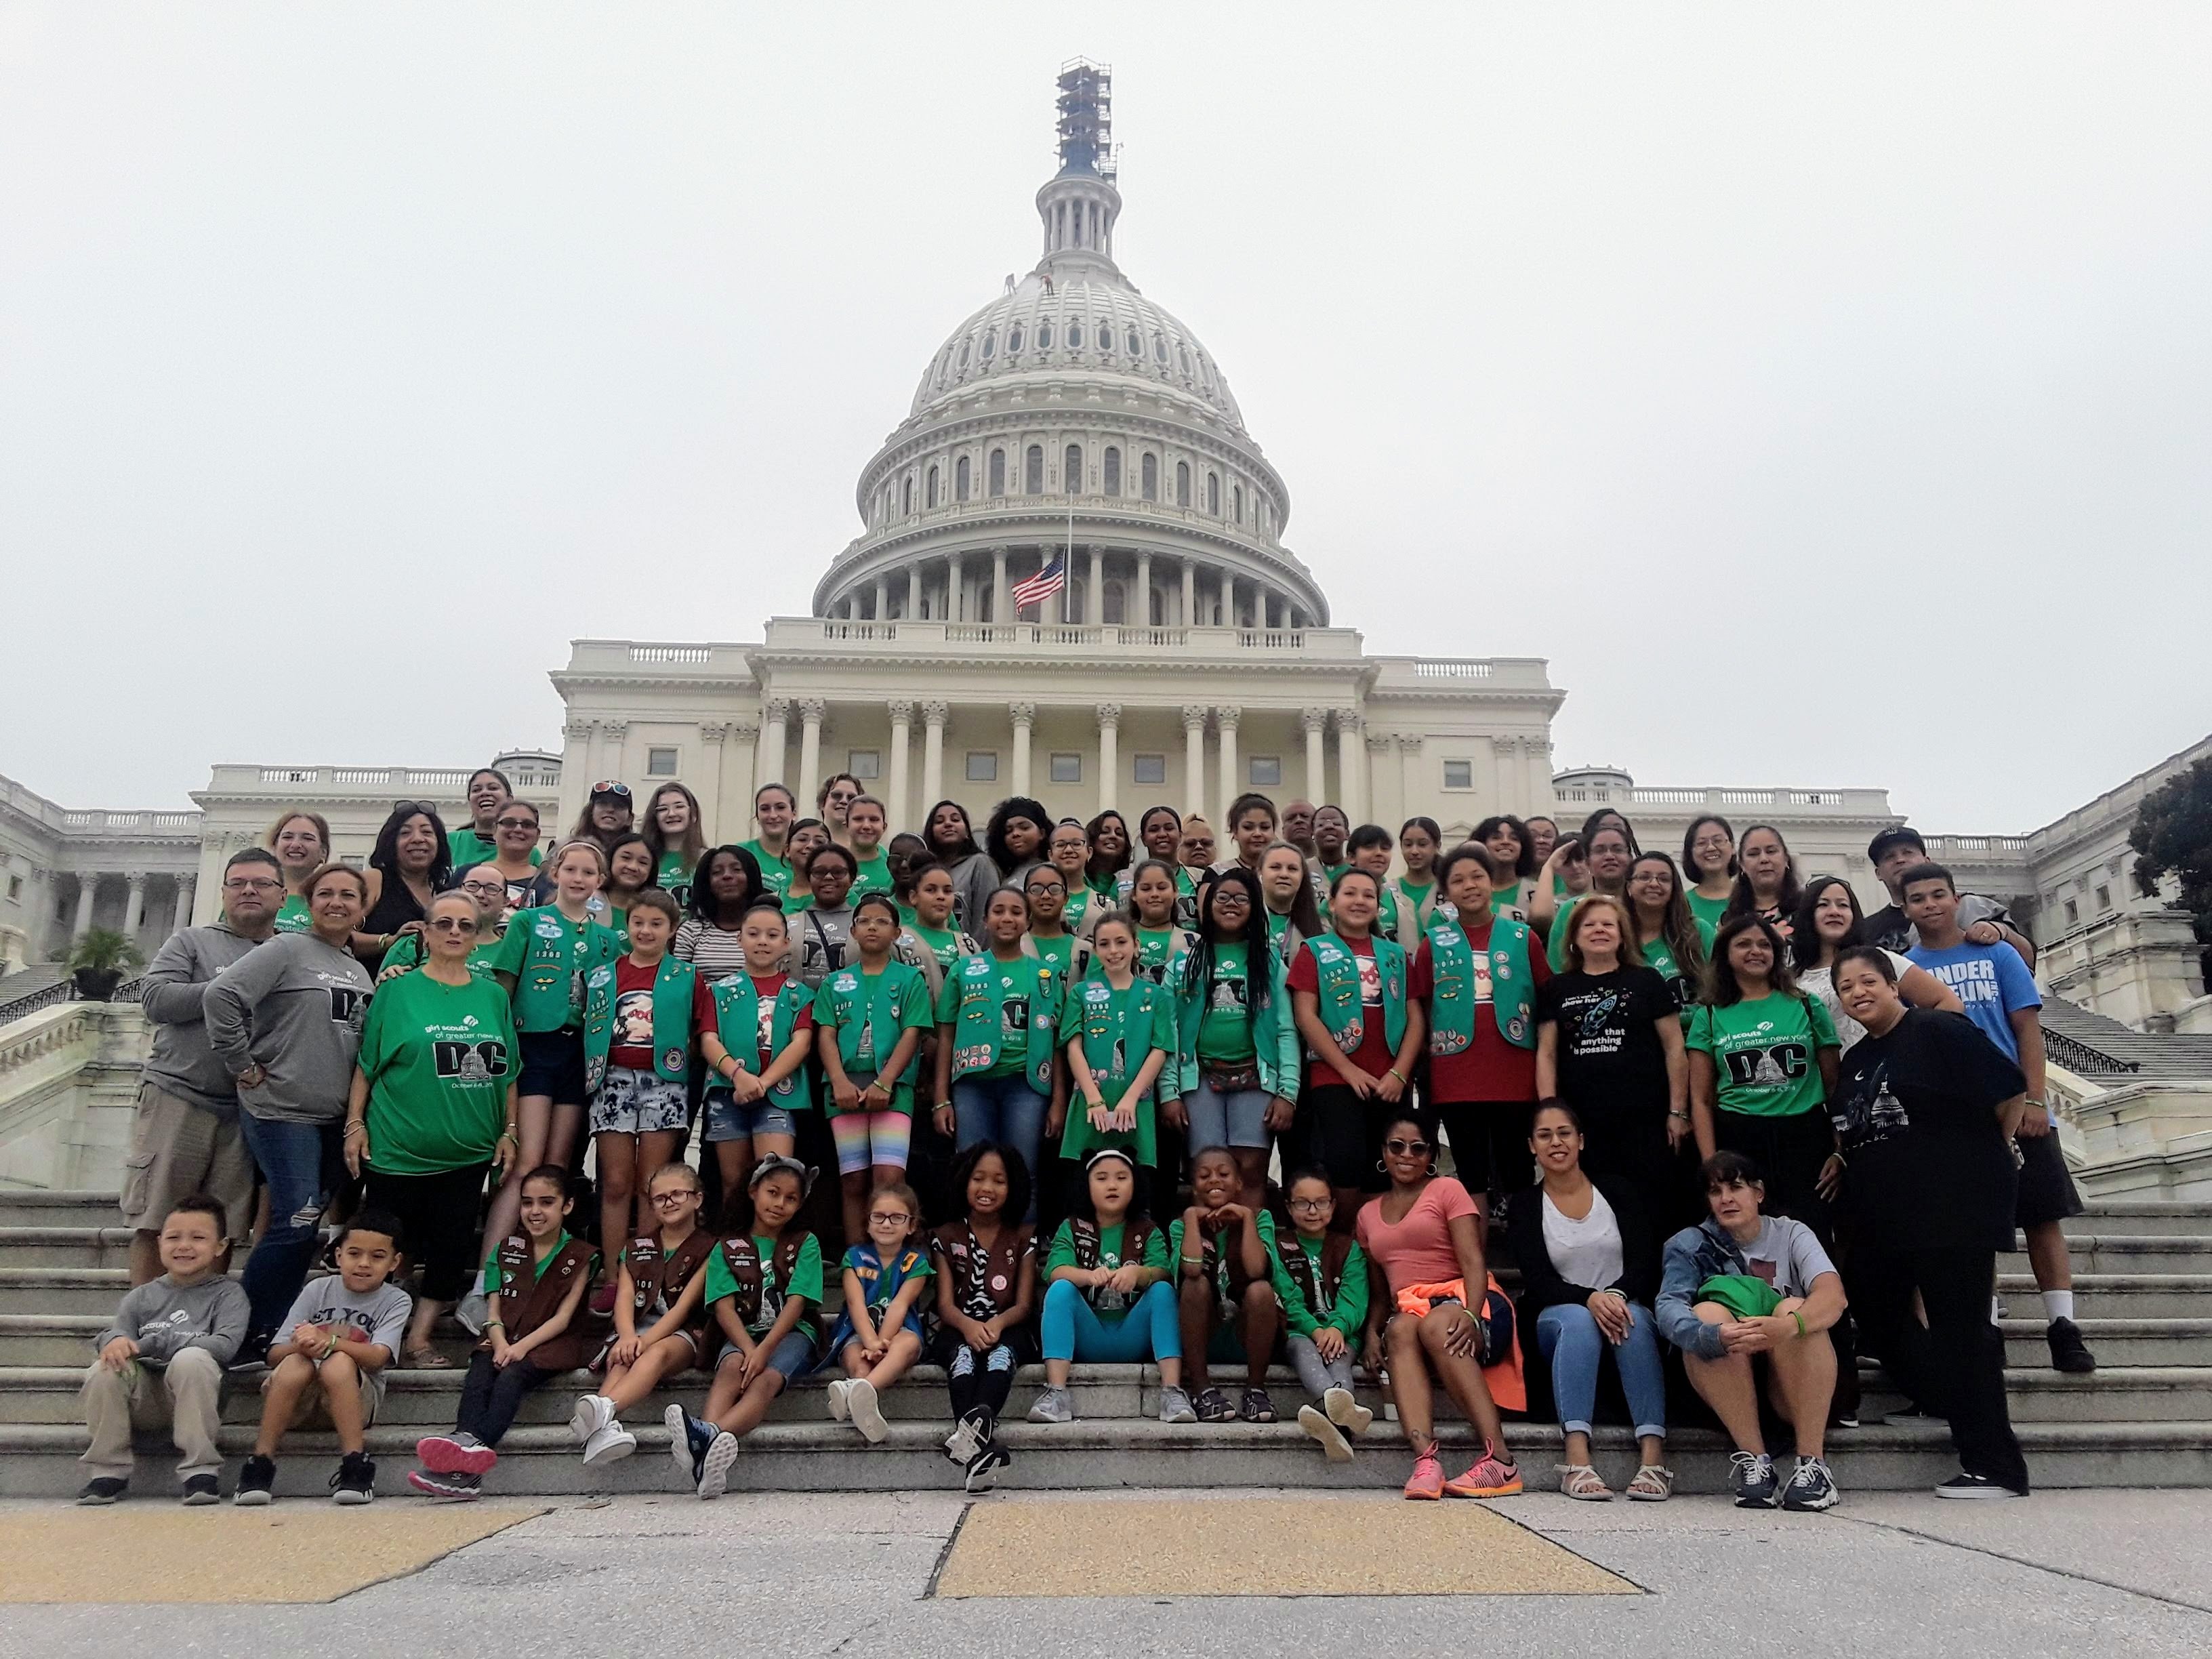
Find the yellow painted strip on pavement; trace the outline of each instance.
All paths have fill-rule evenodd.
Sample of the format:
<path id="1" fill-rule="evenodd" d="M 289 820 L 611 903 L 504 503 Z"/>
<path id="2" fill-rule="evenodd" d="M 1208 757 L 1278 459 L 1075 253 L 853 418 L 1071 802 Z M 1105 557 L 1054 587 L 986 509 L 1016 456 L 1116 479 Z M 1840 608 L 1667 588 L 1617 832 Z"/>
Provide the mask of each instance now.
<path id="1" fill-rule="evenodd" d="M 1409 1502 L 1389 1498 L 1194 1498 L 1160 1501 L 1103 1501 L 1076 1498 L 995 1502 L 971 1506 L 934 1589 L 939 1597 L 1495 1595 L 1635 1595 L 1636 1585 L 1475 1504 Z"/>
<path id="2" fill-rule="evenodd" d="M 306 1500 L 258 1509 L 130 1502 L 111 1508 L 82 1510 L 41 1504 L 0 1510 L 0 1603 L 313 1603 L 328 1601 L 383 1580 L 417 1571 L 451 1552 L 547 1512 L 545 1506 L 505 1504 L 439 1506 L 403 1500 L 350 1509 Z"/>

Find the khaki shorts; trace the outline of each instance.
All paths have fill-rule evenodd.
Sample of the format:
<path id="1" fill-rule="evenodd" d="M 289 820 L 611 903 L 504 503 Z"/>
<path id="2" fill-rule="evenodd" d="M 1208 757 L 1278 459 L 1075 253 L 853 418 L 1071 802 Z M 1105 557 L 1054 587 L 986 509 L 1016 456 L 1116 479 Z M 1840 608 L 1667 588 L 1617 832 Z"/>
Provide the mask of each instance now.
<path id="1" fill-rule="evenodd" d="M 143 1083 L 133 1119 L 131 1149 L 125 1159 L 118 1207 L 126 1224 L 139 1231 L 157 1231 L 175 1204 L 195 1192 L 208 1192 L 225 1205 L 228 1237 L 235 1243 L 252 1237 L 258 1173 L 235 1116 L 228 1121 L 168 1094 L 150 1081 Z"/>
<path id="2" fill-rule="evenodd" d="M 287 1429 L 329 1429 L 334 1426 L 330 1419 L 325 1391 L 319 1376 L 315 1384 L 301 1392 Z M 362 1425 L 366 1428 L 374 1425 L 383 1394 L 381 1378 L 362 1374 L 359 1377 Z M 260 1385 L 264 1396 L 271 1377 L 264 1376 Z"/>

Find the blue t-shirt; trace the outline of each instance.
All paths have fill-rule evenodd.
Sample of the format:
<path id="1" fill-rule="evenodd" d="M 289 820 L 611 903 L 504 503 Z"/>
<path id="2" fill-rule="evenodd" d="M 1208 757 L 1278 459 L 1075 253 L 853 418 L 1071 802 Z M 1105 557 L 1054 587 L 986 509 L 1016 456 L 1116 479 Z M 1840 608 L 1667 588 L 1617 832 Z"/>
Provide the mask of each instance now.
<path id="1" fill-rule="evenodd" d="M 2041 1007 L 2041 998 L 2030 971 L 2008 941 L 1984 946 L 1970 941 L 1944 951 L 1917 946 L 1906 953 L 1910 961 L 1930 972 L 1959 996 L 1966 1015 L 2011 1061 L 2019 1062 L 2018 1043 L 2008 1017 L 2018 1010 Z"/>

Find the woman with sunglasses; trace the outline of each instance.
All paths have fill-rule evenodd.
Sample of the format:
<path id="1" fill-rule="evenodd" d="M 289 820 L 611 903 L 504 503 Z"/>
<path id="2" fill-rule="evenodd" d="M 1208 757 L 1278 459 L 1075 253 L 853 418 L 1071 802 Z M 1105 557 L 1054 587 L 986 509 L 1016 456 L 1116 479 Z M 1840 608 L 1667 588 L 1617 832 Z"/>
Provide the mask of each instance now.
<path id="1" fill-rule="evenodd" d="M 372 976 L 400 933 L 419 931 L 431 898 L 449 883 L 452 867 L 446 830 L 436 811 L 426 802 L 398 801 L 380 830 L 367 864 L 368 908 L 354 940 L 354 949 Z"/>
<path id="2" fill-rule="evenodd" d="M 1370 1294 L 1363 1346 L 1364 1364 L 1371 1373 L 1387 1370 L 1401 1427 L 1416 1458 L 1404 1495 L 1412 1499 L 1504 1497 L 1522 1491 L 1522 1477 L 1506 1444 L 1492 1380 L 1506 1391 L 1509 1408 L 1526 1408 L 1511 1334 L 1499 1316 L 1510 1310 L 1501 1292 L 1492 1297 L 1474 1203 L 1458 1181 L 1435 1174 L 1435 1119 L 1421 1109 L 1401 1107 L 1385 1123 L 1382 1163 L 1389 1187 L 1359 1209 L 1354 1232 L 1370 1264 Z M 1462 1474 L 1447 1481 L 1433 1428 L 1433 1379 L 1443 1387 L 1482 1439 L 1481 1455 Z M 1479 1286 L 1482 1316 L 1472 1310 Z"/>
<path id="3" fill-rule="evenodd" d="M 1179 894 L 1178 919 L 1184 926 L 1196 927 L 1199 913 L 1197 899 L 1198 888 L 1214 866 L 1217 842 L 1212 825 L 1195 813 L 1182 822 L 1177 840 L 1176 855 Z"/>
<path id="4" fill-rule="evenodd" d="M 817 812 L 830 830 L 833 840 L 842 845 L 849 845 L 848 822 L 850 806 L 864 792 L 860 780 L 851 773 L 831 774 L 817 788 Z"/>
<path id="5" fill-rule="evenodd" d="M 669 781 L 659 785 L 648 799 L 642 835 L 655 860 L 650 884 L 668 892 L 680 908 L 687 905 L 694 870 L 707 848 L 700 805 L 695 793 L 681 782 Z"/>
<path id="6" fill-rule="evenodd" d="M 483 768 L 471 774 L 464 792 L 470 818 L 468 827 L 448 832 L 448 850 L 456 872 L 493 859 L 496 847 L 496 821 L 503 808 L 514 799 L 511 784 L 503 773 L 495 768 Z"/>
<path id="7" fill-rule="evenodd" d="M 471 970 L 487 981 L 493 979 L 492 961 L 507 926 L 507 886 L 494 865 L 485 863 L 457 871 L 450 892 L 465 894 L 476 906 L 478 921 L 474 944 L 466 959 Z M 418 968 L 428 960 L 427 922 L 425 932 L 402 935 L 386 953 L 376 977 L 379 985 Z"/>
<path id="8" fill-rule="evenodd" d="M 604 852 L 610 852 L 616 840 L 636 829 L 634 799 L 628 785 L 611 779 L 595 784 L 568 841 L 586 840 L 596 842 Z"/>
<path id="9" fill-rule="evenodd" d="M 795 796 L 781 782 L 762 785 L 754 796 L 753 817 L 760 833 L 757 838 L 737 844 L 754 859 L 766 891 L 781 900 L 788 898 L 793 876 L 786 859 L 787 838 L 796 815 Z"/>

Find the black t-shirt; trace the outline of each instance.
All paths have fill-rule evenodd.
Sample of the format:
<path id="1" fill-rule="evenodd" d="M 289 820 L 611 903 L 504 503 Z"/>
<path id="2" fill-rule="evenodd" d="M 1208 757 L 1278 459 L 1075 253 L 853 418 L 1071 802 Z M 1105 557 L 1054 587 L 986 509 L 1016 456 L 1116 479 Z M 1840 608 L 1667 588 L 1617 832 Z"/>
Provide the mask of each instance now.
<path id="1" fill-rule="evenodd" d="M 1860 939 L 1863 943 L 1900 954 L 1906 952 L 1911 946 L 1913 931 L 1900 906 L 1893 902 L 1863 918 L 1860 925 Z"/>
<path id="2" fill-rule="evenodd" d="M 1908 1007 L 1902 1019 L 1884 1036 L 1866 1035 L 1844 1055 L 1832 1111 L 1847 1164 L 1843 1195 L 1858 1237 L 1869 1248 L 2010 1248 L 2017 1176 L 2014 1155 L 1996 1117 L 1995 1107 L 2027 1089 L 2023 1073 L 1963 1014 Z"/>
<path id="3" fill-rule="evenodd" d="M 1556 1054 L 1559 1092 L 1586 1119 L 1634 1119 L 1662 1124 L 1668 1104 L 1668 1074 L 1657 1022 L 1678 1018 L 1674 994 L 1663 977 L 1650 967 L 1621 967 L 1601 976 L 1580 970 L 1556 974 L 1538 990 L 1538 1018 L 1558 1025 Z"/>

